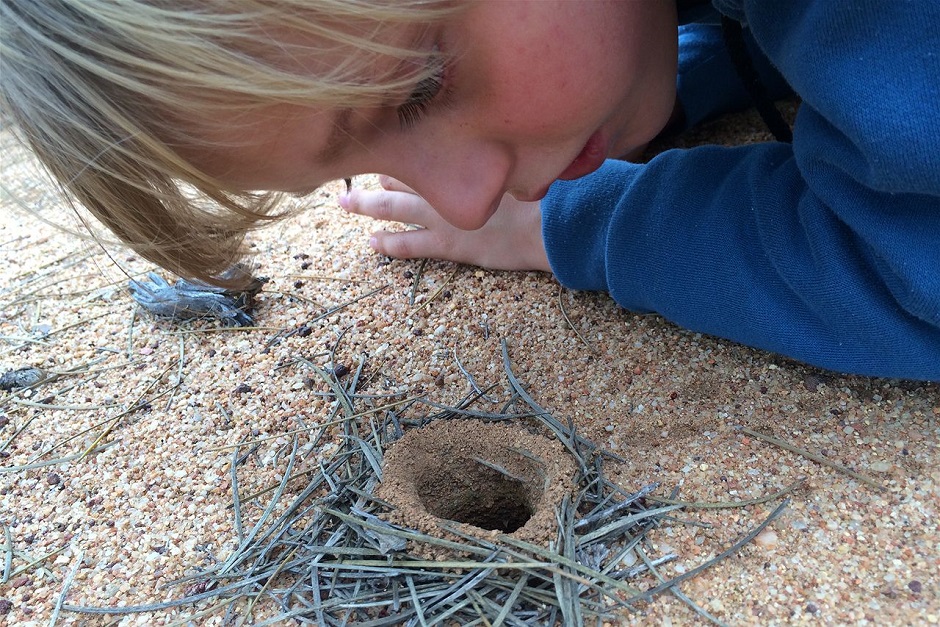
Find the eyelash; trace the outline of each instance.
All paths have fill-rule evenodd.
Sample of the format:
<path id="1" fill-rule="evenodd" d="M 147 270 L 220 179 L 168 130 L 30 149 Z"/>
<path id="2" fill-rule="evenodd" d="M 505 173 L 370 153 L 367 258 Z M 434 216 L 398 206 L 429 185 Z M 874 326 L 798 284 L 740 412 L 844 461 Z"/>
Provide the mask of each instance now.
<path id="1" fill-rule="evenodd" d="M 434 65 L 434 73 L 418 82 L 414 90 L 405 102 L 396 109 L 400 125 L 403 130 L 410 129 L 420 121 L 432 103 L 445 89 L 445 79 L 447 72 L 447 66 L 444 58 L 437 52 L 431 56 L 428 62 L 429 66 Z"/>

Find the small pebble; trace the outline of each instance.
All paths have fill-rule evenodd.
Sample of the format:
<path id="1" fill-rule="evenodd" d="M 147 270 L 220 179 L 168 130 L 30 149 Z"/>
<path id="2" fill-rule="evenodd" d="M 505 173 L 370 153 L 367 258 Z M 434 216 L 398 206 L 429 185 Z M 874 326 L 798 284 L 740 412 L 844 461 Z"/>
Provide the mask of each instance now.
<path id="1" fill-rule="evenodd" d="M 754 540 L 755 544 L 764 548 L 769 549 L 775 547 L 778 542 L 778 537 L 775 531 L 768 529 L 766 529 L 757 536 Z"/>
<path id="2" fill-rule="evenodd" d="M 61 478 L 58 474 L 54 473 L 48 473 L 46 476 L 46 482 L 52 486 L 57 485 L 61 482 Z"/>
<path id="3" fill-rule="evenodd" d="M 913 580 L 908 583 L 908 588 L 915 594 L 920 594 L 922 591 L 922 583 L 918 580 Z"/>

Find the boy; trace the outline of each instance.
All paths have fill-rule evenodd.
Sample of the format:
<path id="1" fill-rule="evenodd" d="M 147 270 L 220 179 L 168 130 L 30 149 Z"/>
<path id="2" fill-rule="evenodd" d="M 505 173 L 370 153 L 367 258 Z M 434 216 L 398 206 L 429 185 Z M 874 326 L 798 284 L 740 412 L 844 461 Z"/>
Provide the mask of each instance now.
<path id="1" fill-rule="evenodd" d="M 940 34 L 925 25 L 940 23 L 940 7 L 930 2 L 795 0 L 715 0 L 730 34 L 743 22 L 754 39 L 734 55 L 744 69 L 754 65 L 773 94 L 791 88 L 803 99 L 790 144 L 778 142 L 728 149 L 711 146 L 664 153 L 644 166 L 604 159 L 635 154 L 671 120 L 688 125 L 746 103 L 717 27 L 702 21 L 677 30 L 678 14 L 708 20 L 708 7 L 693 1 L 580 2 L 518 1 L 466 3 L 436 2 L 209 2 L 172 9 L 136 2 L 118 9 L 94 0 L 58 12 L 37 1 L 3 0 L 3 101 L 35 150 L 72 194 L 143 255 L 179 273 L 206 278 L 230 263 L 243 232 L 271 214 L 275 195 L 254 195 L 255 190 L 304 193 L 329 180 L 364 172 L 387 173 L 386 192 L 352 192 L 340 200 L 348 211 L 424 226 L 424 230 L 374 235 L 373 248 L 396 257 L 431 256 L 499 268 L 552 270 L 570 288 L 607 290 L 625 308 L 659 313 L 681 325 L 845 372 L 940 380 L 940 128 L 935 119 L 940 86 Z M 218 202 L 224 212 L 192 202 L 180 180 Z"/>

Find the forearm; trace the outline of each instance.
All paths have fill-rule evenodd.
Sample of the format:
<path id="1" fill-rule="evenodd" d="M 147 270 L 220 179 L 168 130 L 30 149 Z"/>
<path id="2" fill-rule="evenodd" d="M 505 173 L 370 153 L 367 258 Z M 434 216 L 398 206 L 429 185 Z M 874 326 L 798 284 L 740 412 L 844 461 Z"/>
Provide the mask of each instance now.
<path id="1" fill-rule="evenodd" d="M 780 353 L 817 365 L 844 372 L 940 380 L 940 288 L 923 281 L 923 267 L 940 268 L 940 252 L 919 242 L 940 239 L 940 224 L 931 215 L 937 200 L 926 197 L 907 201 L 908 208 L 919 206 L 920 214 L 896 225 L 890 241 L 903 242 L 909 233 L 918 250 L 908 258 L 908 275 L 901 261 L 885 262 L 884 252 L 872 246 L 872 231 L 883 225 L 867 222 L 868 216 L 842 214 L 816 195 L 801 177 L 790 147 L 779 143 L 729 149 L 710 147 L 664 153 L 645 166 L 611 161 L 589 178 L 555 185 L 543 203 L 543 229 L 552 269 L 561 282 L 576 289 L 607 290 L 619 304 L 633 311 L 658 313 L 684 327 Z M 873 211 L 891 198 L 870 191 L 865 201 Z M 911 288 L 900 294 L 897 284 Z"/>

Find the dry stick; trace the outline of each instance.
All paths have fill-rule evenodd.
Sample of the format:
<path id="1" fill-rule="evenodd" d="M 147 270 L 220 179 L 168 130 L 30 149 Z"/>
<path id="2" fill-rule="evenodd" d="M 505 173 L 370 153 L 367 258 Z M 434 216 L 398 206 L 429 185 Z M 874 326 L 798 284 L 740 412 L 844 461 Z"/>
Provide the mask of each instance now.
<path id="1" fill-rule="evenodd" d="M 51 330 L 45 337 L 49 337 L 50 336 L 90 322 L 112 314 L 114 312 L 109 310 L 90 318 L 85 318 L 69 324 L 68 325 Z"/>
<path id="2" fill-rule="evenodd" d="M 245 616 L 250 617 L 255 604 L 271 583 L 276 577 L 290 561 L 296 553 L 301 547 L 298 545 L 281 561 L 264 583 L 261 588 L 255 596 L 251 598 L 245 611 Z"/>
<path id="3" fill-rule="evenodd" d="M 36 292 L 40 290 L 35 290 L 28 295 L 29 299 L 21 299 L 17 302 L 31 302 L 31 300 L 42 300 L 54 298 L 72 298 L 87 295 L 97 291 L 102 291 L 122 285 L 127 280 L 127 276 L 133 277 L 143 275 L 147 271 L 143 271 L 138 273 L 123 276 L 119 279 L 102 284 L 72 292 L 67 292 L 45 295 L 40 295 Z M 89 273 L 75 277 L 69 277 L 44 286 L 48 287 L 56 283 L 92 276 L 100 276 L 100 272 Z"/>
<path id="4" fill-rule="evenodd" d="M 5 584 L 9 580 L 12 569 L 13 545 L 12 536 L 8 525 L 4 524 L 3 529 L 5 542 L 4 551 L 4 565 L 2 577 L 0 577 L 0 584 Z"/>
<path id="5" fill-rule="evenodd" d="M 104 405 L 93 405 L 89 404 L 75 405 L 64 405 L 48 403 L 13 398 L 9 401 L 15 405 L 42 409 L 61 410 L 84 411 L 95 411 L 112 407 L 116 404 Z"/>
<path id="6" fill-rule="evenodd" d="M 113 417 L 109 417 L 94 424 L 68 437 L 57 443 L 48 449 L 40 452 L 29 461 L 27 465 L 32 465 L 40 459 L 68 443 L 105 424 L 113 420 Z M 82 457 L 85 453 L 81 453 L 57 460 L 55 460 L 51 463 L 61 463 Z M 140 407 L 135 405 L 121 414 L 125 415 L 139 408 Z M 152 399 L 155 400 L 164 395 L 168 392 L 164 392 Z M 105 447 L 100 447 L 95 450 L 101 450 Z M 26 469 L 25 465 L 22 469 Z M 48 465 L 48 463 L 41 465 Z"/>
<path id="7" fill-rule="evenodd" d="M 474 392 L 484 399 L 491 403 L 498 403 L 499 401 L 488 396 L 485 393 L 479 386 L 472 375 L 466 370 L 458 358 L 456 346 L 453 350 L 454 357 L 457 367 L 469 382 Z"/>
<path id="8" fill-rule="evenodd" d="M 69 369 L 61 371 L 48 371 L 46 377 L 32 385 L 26 387 L 15 391 L 0 401 L 0 408 L 1 408 L 19 398 L 19 396 L 26 392 L 35 390 L 41 386 L 54 382 L 61 378 L 74 375 L 80 373 L 86 375 L 120 367 L 126 367 L 126 364 L 102 368 L 98 370 L 86 369 L 107 359 L 107 355 L 99 358 Z M 54 398 L 62 395 L 68 392 L 82 384 L 82 382 L 76 382 L 69 386 L 54 391 L 45 396 L 48 398 Z"/>
<path id="9" fill-rule="evenodd" d="M 566 311 L 563 296 L 565 289 L 563 286 L 559 285 L 558 300 L 560 310 L 565 320 L 571 329 L 581 341 L 593 354 L 598 355 L 599 351 L 589 342 L 584 338 L 571 321 Z"/>
<path id="10" fill-rule="evenodd" d="M 555 424 L 547 419 L 552 417 L 549 412 L 536 403 L 525 390 L 512 371 L 508 350 L 508 345 L 504 337 L 501 341 L 501 346 L 504 368 L 512 389 L 542 418 L 542 422 L 552 430 L 579 465 L 579 469 L 584 475 L 588 475 L 587 466 L 578 449 L 577 436 L 572 432 L 569 438 L 557 428 Z"/>
<path id="11" fill-rule="evenodd" d="M 322 281 L 332 281 L 357 284 L 367 284 L 373 282 L 368 279 L 354 279 L 323 275 L 288 275 L 288 278 L 295 279 Z"/>
<path id="12" fill-rule="evenodd" d="M 82 456 L 84 456 L 97 446 L 99 442 L 111 432 L 121 418 L 140 409 L 143 405 L 141 400 L 163 377 L 172 368 L 173 364 L 170 364 L 155 378 L 151 382 L 137 398 L 131 403 L 129 407 L 115 416 L 109 425 L 92 443 L 85 451 Z M 162 393 L 156 396 L 153 400 L 171 392 L 180 386 L 179 381 L 178 383 Z"/>
<path id="13" fill-rule="evenodd" d="M 230 466 L 231 486 L 232 490 L 234 517 L 234 525 L 238 543 L 240 546 L 244 538 L 242 523 L 241 504 L 238 491 L 238 477 L 237 473 L 238 459 L 238 451 L 239 445 L 235 445 L 232 452 L 232 458 Z"/>
<path id="14" fill-rule="evenodd" d="M 849 469 L 835 462 L 829 460 L 817 454 L 799 448 L 779 439 L 753 430 L 746 427 L 742 427 L 742 431 L 747 434 L 775 445 L 789 451 L 807 458 L 820 464 L 852 477 L 876 489 L 884 489 L 884 486 L 876 480 L 862 474 Z"/>
<path id="15" fill-rule="evenodd" d="M 88 273 L 76 276 L 63 278 L 47 284 L 15 299 L 9 304 L 15 304 L 22 305 L 37 301 L 52 299 L 72 298 L 90 294 L 97 291 L 103 291 L 115 286 L 124 281 L 124 278 L 118 280 L 88 288 L 71 292 L 64 292 L 53 294 L 39 294 L 39 291 L 65 281 L 73 281 L 77 279 L 93 276 L 99 276 L 99 273 Z"/>
<path id="16" fill-rule="evenodd" d="M 414 309 L 412 313 L 419 311 L 426 307 L 438 297 L 442 293 L 444 289 L 452 280 L 460 270 L 462 266 L 457 266 L 451 273 L 442 283 L 432 295 L 420 305 Z"/>
<path id="17" fill-rule="evenodd" d="M 126 354 L 127 359 L 131 359 L 133 354 L 133 339 L 135 324 L 137 318 L 137 314 L 141 306 L 136 304 L 131 313 L 131 317 L 128 329 L 127 349 Z"/>
<path id="18" fill-rule="evenodd" d="M 311 324 L 331 315 L 366 298 L 389 288 L 391 284 L 386 284 L 370 291 L 345 303 L 338 305 L 320 314 L 309 320 L 307 324 Z"/>
<path id="19" fill-rule="evenodd" d="M 69 573 L 64 582 L 62 591 L 57 600 L 49 623 L 50 627 L 53 627 L 57 621 L 58 616 L 62 608 L 69 588 L 84 558 L 84 551 L 80 551 L 72 569 Z"/>
<path id="20" fill-rule="evenodd" d="M 625 602 L 630 603 L 641 600 L 648 600 L 660 593 L 684 581 L 696 576 L 713 565 L 735 553 L 761 533 L 766 527 L 782 513 L 789 503 L 788 499 L 777 506 L 766 519 L 743 538 L 717 556 L 663 584 L 630 598 Z"/>
<path id="21" fill-rule="evenodd" d="M 287 328 L 260 326 L 233 326 L 229 327 L 211 327 L 196 329 L 171 331 L 165 332 L 165 335 L 190 335 L 199 334 L 222 333 L 250 332 L 257 331 L 283 331 Z"/>
<path id="22" fill-rule="evenodd" d="M 50 558 L 55 556 L 69 548 L 69 545 L 65 545 L 38 558 L 32 559 L 26 564 L 18 568 L 9 575 L 11 579 L 19 575 L 28 571 L 35 566 L 44 562 Z M 28 560 L 28 555 L 20 552 L 17 552 L 21 558 L 26 557 Z M 45 572 L 49 572 L 47 568 Z"/>
<path id="23" fill-rule="evenodd" d="M 169 411 L 171 408 L 177 392 L 181 386 L 183 379 L 183 368 L 185 364 L 185 338 L 182 336 L 179 337 L 180 345 L 180 351 L 178 363 L 177 380 L 168 399 L 165 407 L 165 411 Z"/>
<path id="24" fill-rule="evenodd" d="M 195 624 L 202 624 L 194 622 L 197 619 L 208 616 L 218 611 L 227 605 L 239 600 L 239 597 L 235 596 L 225 599 L 219 600 L 219 602 L 203 610 L 186 616 L 175 622 L 169 623 L 167 627 L 181 627 L 185 625 L 189 627 Z"/>
<path id="25" fill-rule="evenodd" d="M 78 249 L 64 256 L 40 266 L 36 269 L 32 278 L 24 280 L 23 283 L 12 290 L 14 294 L 25 287 L 36 281 L 45 277 L 49 273 L 36 274 L 37 271 L 47 268 L 77 253 L 82 249 Z M 62 267 L 52 268 L 49 272 L 59 273 L 83 261 L 92 254 L 87 252 L 83 257 L 75 260 L 71 263 Z M 18 302 L 16 299 L 7 304 L 0 305 L 0 310 Z M 27 296 L 34 294 L 44 288 L 41 286 L 30 292 L 25 295 Z M 14 281 L 25 275 L 26 273 L 14 277 Z M 60 282 L 64 279 L 59 279 L 55 282 Z"/>
<path id="26" fill-rule="evenodd" d="M 676 584 L 669 590 L 676 598 L 685 603 L 696 613 L 708 621 L 720 626 L 726 627 L 726 624 L 706 611 L 680 590 Z M 637 552 L 649 571 L 662 583 L 667 583 L 667 580 L 662 575 L 647 555 L 642 546 L 638 544 L 635 548 Z"/>
<path id="27" fill-rule="evenodd" d="M 5 474 L 26 471 L 49 466 L 68 463 L 86 457 L 86 453 L 76 453 L 60 458 L 40 462 L 28 463 L 24 465 L 7 467 L 0 468 L 0 475 Z M 110 442 L 97 447 L 87 454 L 97 453 L 114 445 L 114 443 Z"/>
<path id="28" fill-rule="evenodd" d="M 414 306 L 419 283 L 428 262 L 428 258 L 423 258 L 420 262 L 418 267 L 414 275 L 414 279 L 412 285 L 409 296 L 409 306 Z"/>
<path id="29" fill-rule="evenodd" d="M 40 415 L 40 412 L 34 412 L 33 415 L 28 418 L 0 447 L 0 452 L 4 451 L 31 423 L 34 420 Z"/>
<path id="30" fill-rule="evenodd" d="M 777 500 L 796 490 L 805 483 L 805 478 L 801 478 L 778 492 L 747 500 L 724 502 L 689 502 L 652 495 L 645 497 L 649 500 L 665 504 L 674 505 L 680 505 L 684 508 L 695 509 L 722 509 L 746 507 L 752 505 L 760 504 L 771 501 Z"/>
<path id="31" fill-rule="evenodd" d="M 417 395 L 387 404 L 346 417 L 298 429 L 282 432 L 277 435 L 251 440 L 246 440 L 239 443 L 204 449 L 204 452 L 215 452 L 245 445 L 252 445 L 299 433 L 305 433 L 312 430 L 343 423 L 350 419 L 354 419 L 359 418 L 384 411 L 384 410 L 393 408 L 409 402 L 423 398 L 423 395 Z"/>

